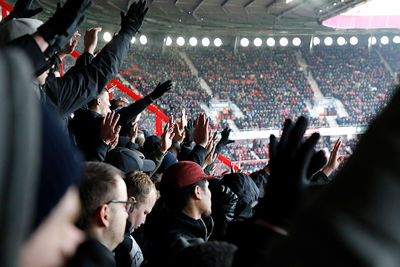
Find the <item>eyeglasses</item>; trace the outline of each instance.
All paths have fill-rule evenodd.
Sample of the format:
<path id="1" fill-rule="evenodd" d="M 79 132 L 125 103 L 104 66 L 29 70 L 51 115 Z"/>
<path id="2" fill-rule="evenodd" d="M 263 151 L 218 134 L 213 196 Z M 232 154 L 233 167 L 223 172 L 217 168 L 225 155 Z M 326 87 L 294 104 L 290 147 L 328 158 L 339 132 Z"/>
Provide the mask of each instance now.
<path id="1" fill-rule="evenodd" d="M 109 201 L 104 204 L 108 204 L 106 205 L 113 203 L 120 203 L 125 204 L 126 211 L 129 213 L 133 212 L 134 208 L 134 204 L 136 204 L 136 200 L 129 200 L 125 201 L 119 200 L 111 200 Z"/>

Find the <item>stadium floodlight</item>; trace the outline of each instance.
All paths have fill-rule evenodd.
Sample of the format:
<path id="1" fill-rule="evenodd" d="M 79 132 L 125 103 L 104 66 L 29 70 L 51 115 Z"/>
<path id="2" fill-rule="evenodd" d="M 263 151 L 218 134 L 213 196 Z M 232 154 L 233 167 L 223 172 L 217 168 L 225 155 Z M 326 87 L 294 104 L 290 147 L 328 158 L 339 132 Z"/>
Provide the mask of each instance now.
<path id="1" fill-rule="evenodd" d="M 400 43 L 400 36 L 396 35 L 398 36 L 394 36 L 393 41 L 393 43 L 398 44 Z"/>
<path id="2" fill-rule="evenodd" d="M 168 36 L 167 36 L 165 40 L 165 44 L 168 46 L 170 46 L 172 43 L 172 38 Z"/>
<path id="3" fill-rule="evenodd" d="M 256 47 L 260 47 L 262 44 L 262 39 L 260 38 L 255 38 L 253 42 Z"/>
<path id="4" fill-rule="evenodd" d="M 389 38 L 387 36 L 383 36 L 382 38 L 381 36 L 380 42 L 381 40 L 381 44 L 386 45 L 389 43 Z"/>
<path id="5" fill-rule="evenodd" d="M 242 38 L 240 41 L 240 45 L 243 47 L 247 47 L 249 44 L 249 40 L 246 38 Z"/>
<path id="6" fill-rule="evenodd" d="M 215 38 L 214 40 L 214 44 L 216 47 L 220 47 L 222 44 L 222 40 L 219 38 Z"/>
<path id="7" fill-rule="evenodd" d="M 314 37 L 313 40 L 313 45 L 315 45 L 315 46 L 320 44 L 320 38 L 316 37 Z"/>
<path id="8" fill-rule="evenodd" d="M 346 42 L 346 41 L 344 37 L 340 36 L 341 37 L 337 38 L 337 44 L 341 46 L 342 46 L 347 43 Z"/>
<path id="9" fill-rule="evenodd" d="M 377 41 L 376 37 L 373 36 L 368 38 L 368 42 L 369 46 L 374 45 L 375 45 Z"/>
<path id="10" fill-rule="evenodd" d="M 287 38 L 286 37 L 282 37 L 279 42 L 281 46 L 285 47 L 286 46 L 287 46 L 289 42 Z"/>
<path id="11" fill-rule="evenodd" d="M 180 37 L 177 38 L 176 42 L 178 46 L 183 46 L 185 43 L 185 39 L 184 38 L 180 36 Z"/>
<path id="12" fill-rule="evenodd" d="M 350 44 L 353 45 L 354 45 L 358 44 L 358 38 L 354 36 L 353 35 L 350 39 Z"/>
<path id="13" fill-rule="evenodd" d="M 326 37 L 324 40 L 325 45 L 327 46 L 331 46 L 333 44 L 333 40 L 332 37 Z"/>
<path id="14" fill-rule="evenodd" d="M 111 41 L 112 37 L 111 33 L 109 32 L 104 32 L 103 37 L 104 41 L 107 42 Z"/>
<path id="15" fill-rule="evenodd" d="M 296 46 L 300 46 L 301 44 L 301 39 L 299 37 L 295 37 L 292 41 L 293 45 Z"/>
<path id="16" fill-rule="evenodd" d="M 189 44 L 192 46 L 196 46 L 198 42 L 196 38 L 195 37 L 191 37 L 189 40 Z"/>
<path id="17" fill-rule="evenodd" d="M 140 43 L 143 45 L 147 44 L 148 41 L 146 36 L 145 35 L 141 35 L 139 39 Z"/>
<path id="18" fill-rule="evenodd" d="M 206 37 L 205 36 L 202 40 L 202 44 L 204 47 L 208 47 L 210 44 L 210 39 Z"/>
<path id="19" fill-rule="evenodd" d="M 268 38 L 266 42 L 269 47 L 271 47 L 275 46 L 275 39 L 271 37 L 269 38 Z"/>
<path id="20" fill-rule="evenodd" d="M 133 45 L 135 43 L 136 39 L 135 37 L 132 37 L 131 42 Z"/>

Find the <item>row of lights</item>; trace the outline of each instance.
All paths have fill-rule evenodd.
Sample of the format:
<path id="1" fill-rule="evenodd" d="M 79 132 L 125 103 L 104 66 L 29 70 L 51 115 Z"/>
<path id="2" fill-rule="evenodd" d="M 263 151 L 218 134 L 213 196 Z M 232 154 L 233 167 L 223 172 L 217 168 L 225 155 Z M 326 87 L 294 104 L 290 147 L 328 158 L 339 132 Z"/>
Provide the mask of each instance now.
<path id="1" fill-rule="evenodd" d="M 106 42 L 107 42 L 111 41 L 112 37 L 111 33 L 107 32 L 104 32 L 103 36 L 103 40 Z M 147 44 L 148 41 L 146 36 L 145 35 L 141 35 L 139 38 L 139 42 L 143 45 Z M 136 42 L 136 37 L 132 37 L 131 42 L 132 44 Z"/>
<path id="2" fill-rule="evenodd" d="M 250 42 L 248 38 L 242 38 L 240 41 L 240 45 L 243 47 L 245 47 L 249 46 Z M 266 39 L 266 44 L 271 47 L 275 46 L 276 42 L 274 38 L 270 37 L 271 38 Z M 283 38 L 280 38 L 279 43 L 281 46 L 286 46 L 289 44 L 289 40 L 285 37 L 281 37 Z M 261 46 L 263 42 L 261 38 L 255 38 L 253 41 L 254 46 L 259 47 Z M 293 37 L 292 44 L 295 46 L 300 46 L 302 41 L 301 40 L 300 38 L 296 37 L 294 39 Z"/>
<path id="3" fill-rule="evenodd" d="M 334 41 L 332 37 L 324 37 L 324 43 L 327 47 L 333 45 Z M 347 43 L 346 39 L 340 35 L 336 41 L 339 46 L 343 46 Z M 285 37 L 279 38 L 279 44 L 284 47 L 288 45 L 290 41 Z M 248 38 L 241 38 L 240 43 L 241 47 L 245 47 L 249 46 L 250 42 Z M 208 47 L 211 42 L 209 38 L 205 37 L 201 39 L 201 43 L 204 47 Z M 266 44 L 270 47 L 275 46 L 276 42 L 274 38 L 270 37 L 271 38 L 266 39 Z M 179 47 L 185 45 L 185 41 L 184 37 L 179 37 L 176 39 L 176 43 Z M 108 32 L 104 32 L 103 37 L 104 41 L 108 42 L 112 40 L 112 35 Z M 380 39 L 381 44 L 385 45 L 389 44 L 390 40 L 388 36 L 382 36 Z M 299 37 L 292 38 L 292 44 L 295 46 L 300 46 L 302 42 Z M 143 45 L 147 44 L 148 41 L 146 35 L 141 35 L 139 38 L 139 42 Z M 255 38 L 253 41 L 254 46 L 259 47 L 261 46 L 263 42 L 261 38 Z M 358 45 L 358 37 L 352 36 L 349 40 L 350 45 Z M 373 36 L 368 38 L 368 45 L 375 45 L 377 42 L 377 38 Z M 197 38 L 191 37 L 189 40 L 189 44 L 192 46 L 197 46 L 198 42 Z M 223 44 L 221 38 L 215 38 L 213 42 L 216 47 L 219 47 Z M 172 38 L 168 36 L 164 40 L 166 46 L 171 46 L 173 42 Z M 317 46 L 321 44 L 321 39 L 318 37 L 313 37 L 313 45 Z M 400 44 L 400 36 L 394 36 L 393 39 L 393 43 Z M 131 40 L 132 44 L 136 42 L 136 38 L 134 36 Z"/>
<path id="4" fill-rule="evenodd" d="M 176 43 L 178 46 L 182 46 L 185 45 L 186 42 L 184 37 L 181 36 L 176 39 Z M 205 37 L 201 39 L 201 43 L 204 47 L 208 47 L 211 43 L 210 39 L 206 37 Z M 196 37 L 192 37 L 190 38 L 189 39 L 189 44 L 194 47 L 195 46 L 197 46 L 198 42 L 197 38 Z M 216 47 L 220 47 L 223 43 L 221 39 L 219 38 L 215 38 L 213 42 Z M 172 38 L 168 36 L 164 40 L 166 46 L 171 46 L 173 42 Z"/>
<path id="5" fill-rule="evenodd" d="M 334 41 L 332 37 L 326 37 L 324 40 L 324 45 L 329 46 L 333 45 Z M 339 46 L 343 46 L 347 43 L 346 39 L 343 37 L 338 37 L 336 41 Z M 381 44 L 385 45 L 389 44 L 390 40 L 388 36 L 382 36 L 380 39 Z M 377 42 L 377 38 L 373 36 L 368 38 L 368 44 L 371 45 L 375 45 Z M 354 36 L 349 39 L 350 44 L 353 45 L 357 45 L 358 43 L 358 38 Z M 314 45 L 318 45 L 322 42 L 321 41 L 318 37 L 314 37 L 313 39 L 313 43 Z M 393 43 L 398 44 L 400 44 L 400 36 L 397 36 L 393 37 Z"/>

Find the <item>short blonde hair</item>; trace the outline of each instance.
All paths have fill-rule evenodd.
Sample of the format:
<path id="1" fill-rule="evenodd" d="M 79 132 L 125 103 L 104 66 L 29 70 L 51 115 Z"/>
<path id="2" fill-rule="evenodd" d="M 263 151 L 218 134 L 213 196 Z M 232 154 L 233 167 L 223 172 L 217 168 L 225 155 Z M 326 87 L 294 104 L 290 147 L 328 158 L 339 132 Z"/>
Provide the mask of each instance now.
<path id="1" fill-rule="evenodd" d="M 143 203 L 149 195 L 153 189 L 155 191 L 157 195 L 157 200 L 159 197 L 159 193 L 154 184 L 148 175 L 141 171 L 136 170 L 127 174 L 125 180 L 124 178 L 127 188 L 128 196 L 132 196 L 136 198 L 137 203 Z"/>

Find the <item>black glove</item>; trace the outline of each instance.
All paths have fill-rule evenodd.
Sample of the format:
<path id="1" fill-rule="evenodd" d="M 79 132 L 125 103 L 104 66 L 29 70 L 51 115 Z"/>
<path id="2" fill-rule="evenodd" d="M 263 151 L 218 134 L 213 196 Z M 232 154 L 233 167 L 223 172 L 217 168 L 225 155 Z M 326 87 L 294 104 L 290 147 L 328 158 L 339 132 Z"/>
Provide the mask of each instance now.
<path id="1" fill-rule="evenodd" d="M 4 21 L 8 21 L 14 18 L 30 18 L 44 10 L 40 7 L 36 9 L 29 9 L 33 1 L 34 0 L 18 0 L 13 8 L 13 9 L 9 15 L 4 19 Z"/>
<path id="2" fill-rule="evenodd" d="M 149 8 L 145 8 L 146 4 L 146 0 L 140 0 L 139 2 L 131 4 L 131 5 L 126 15 L 125 16 L 123 12 L 121 12 L 121 28 L 120 32 L 126 32 L 131 35 L 134 36 L 139 30 L 143 22 L 145 16 Z"/>
<path id="3" fill-rule="evenodd" d="M 307 126 L 307 119 L 303 117 L 299 117 L 294 126 L 291 120 L 287 119 L 284 124 L 282 135 L 278 144 L 275 137 L 271 134 L 269 147 L 270 153 L 270 175 L 265 190 L 265 197 L 257 208 L 257 214 L 271 223 L 281 227 L 289 226 L 292 220 L 302 196 L 303 191 L 310 183 L 311 177 L 308 176 L 309 170 L 314 152 L 314 148 L 317 143 L 319 138 L 319 134 L 315 133 L 305 141 L 302 140 Z"/>
<path id="4" fill-rule="evenodd" d="M 84 19 L 84 13 L 91 4 L 91 0 L 68 0 L 62 8 L 58 3 L 57 8 L 55 13 L 51 18 L 38 28 L 38 31 L 45 40 L 49 43 L 49 47 L 46 49 L 45 53 L 49 58 L 57 51 L 61 49 L 70 39 Z"/>
<path id="5" fill-rule="evenodd" d="M 216 147 L 215 152 L 216 154 L 220 154 L 220 152 L 222 149 L 224 147 L 230 144 L 236 142 L 233 140 L 229 140 L 229 136 L 231 131 L 233 131 L 229 128 L 224 128 L 224 129 L 221 133 L 221 138 Z"/>
<path id="6" fill-rule="evenodd" d="M 234 213 L 238 199 L 237 195 L 228 187 L 222 184 L 219 180 L 215 179 L 211 179 L 209 182 L 209 188 L 211 192 L 212 198 L 212 213 L 214 220 L 216 217 L 223 218 L 224 221 L 229 222 L 234 219 Z"/>
<path id="7" fill-rule="evenodd" d="M 170 90 L 171 90 L 172 86 L 172 82 L 169 80 L 161 84 L 159 83 L 152 93 L 150 93 L 151 98 L 154 100 L 158 99 L 159 98 L 164 94 Z"/>
<path id="8" fill-rule="evenodd" d="M 188 147 L 190 147 L 194 139 L 193 133 L 194 131 L 195 125 L 195 121 L 193 119 L 189 119 L 187 125 L 186 127 L 185 125 L 185 137 L 183 141 L 183 144 Z"/>

